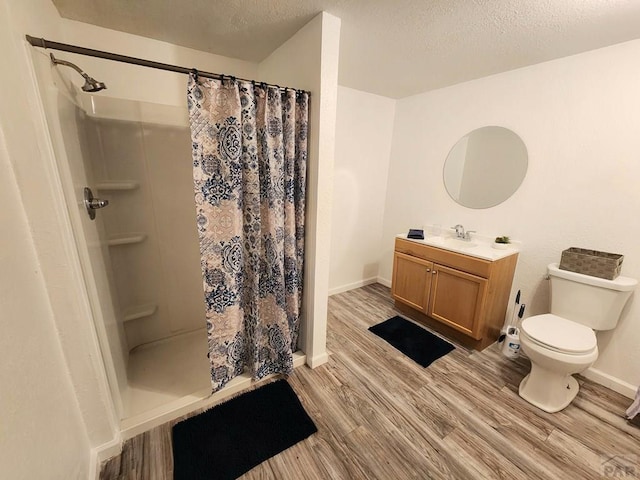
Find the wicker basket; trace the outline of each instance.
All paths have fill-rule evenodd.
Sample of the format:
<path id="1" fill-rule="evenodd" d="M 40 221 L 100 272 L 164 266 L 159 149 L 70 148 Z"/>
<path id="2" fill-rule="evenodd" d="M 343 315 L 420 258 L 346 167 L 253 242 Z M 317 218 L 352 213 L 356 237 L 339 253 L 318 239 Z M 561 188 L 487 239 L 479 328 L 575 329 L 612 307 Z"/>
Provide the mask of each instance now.
<path id="1" fill-rule="evenodd" d="M 573 247 L 563 251 L 559 268 L 561 269 L 596 277 L 612 280 L 619 276 L 624 257 L 623 255 Z"/>

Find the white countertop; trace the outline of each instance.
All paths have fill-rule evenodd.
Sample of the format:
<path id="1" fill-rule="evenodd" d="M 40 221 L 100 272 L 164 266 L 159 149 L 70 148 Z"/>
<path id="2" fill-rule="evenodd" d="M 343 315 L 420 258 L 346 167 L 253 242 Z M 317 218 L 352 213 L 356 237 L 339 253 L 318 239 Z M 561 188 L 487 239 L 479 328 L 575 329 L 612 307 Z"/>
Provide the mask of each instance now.
<path id="1" fill-rule="evenodd" d="M 397 238 L 402 238 L 415 243 L 422 244 L 447 250 L 461 254 L 467 255 L 486 260 L 493 261 L 501 259 L 520 252 L 521 242 L 511 242 L 506 250 L 493 248 L 493 243 L 494 237 L 472 234 L 472 239 L 469 241 L 459 240 L 453 235 L 449 235 L 445 233 L 441 236 L 429 236 L 425 231 L 425 239 L 408 239 L 406 233 L 396 235 Z"/>

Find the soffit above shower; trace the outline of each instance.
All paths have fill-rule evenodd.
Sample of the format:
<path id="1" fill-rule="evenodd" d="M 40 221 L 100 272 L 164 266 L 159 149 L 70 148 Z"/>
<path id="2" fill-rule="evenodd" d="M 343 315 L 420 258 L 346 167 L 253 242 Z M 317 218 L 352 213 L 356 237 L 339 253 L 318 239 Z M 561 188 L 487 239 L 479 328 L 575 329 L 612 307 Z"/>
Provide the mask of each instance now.
<path id="1" fill-rule="evenodd" d="M 637 0 L 276 0 L 261 1 L 157 0 L 151 2 L 132 2 L 128 0 L 52 0 L 63 17 L 225 56 L 256 62 L 261 61 L 321 11 L 326 11 L 342 19 L 339 83 L 344 86 L 393 98 L 399 98 L 442 87 L 639 38 L 640 4 Z"/>

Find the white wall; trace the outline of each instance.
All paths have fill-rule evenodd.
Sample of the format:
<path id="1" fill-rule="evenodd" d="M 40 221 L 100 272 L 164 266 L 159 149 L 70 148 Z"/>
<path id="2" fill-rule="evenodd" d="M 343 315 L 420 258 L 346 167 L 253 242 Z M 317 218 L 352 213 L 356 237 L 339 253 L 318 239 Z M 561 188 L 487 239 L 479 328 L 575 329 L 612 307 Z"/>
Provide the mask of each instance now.
<path id="1" fill-rule="evenodd" d="M 0 368 L 2 427 L 0 431 L 0 468 L 8 478 L 19 479 L 42 478 L 81 478 L 87 476 L 89 461 L 89 443 L 62 353 L 46 292 L 43 277 L 37 261 L 26 218 L 4 141 L 6 125 L 0 125 L 0 222 L 3 232 L 0 253 L 0 321 L 2 332 L 0 336 Z"/>
<path id="2" fill-rule="evenodd" d="M 305 228 L 305 259 L 303 313 L 304 317 L 300 338 L 310 366 L 314 367 L 326 362 L 328 358 L 326 350 L 327 302 L 328 295 L 333 169 L 334 165 L 338 64 L 340 29 L 340 19 L 324 12 L 315 17 L 259 65 L 259 80 L 311 91 L 309 144 L 307 178 L 307 214 Z"/>
<path id="3" fill-rule="evenodd" d="M 0 111 L 0 223 L 3 231 L 0 252 L 0 322 L 2 333 L 0 337 L 0 368 L 2 427 L 0 431 L 0 469 L 7 478 L 19 479 L 42 478 L 82 478 L 87 476 L 89 461 L 89 443 L 59 342 L 42 275 L 38 263 L 5 141 L 7 135 L 6 111 L 3 107 Z M 5 97 L 0 99 L 0 104 L 4 107 Z"/>
<path id="4" fill-rule="evenodd" d="M 395 100 L 345 87 L 339 87 L 338 94 L 332 223 L 329 292 L 333 294 L 376 281 L 382 240 L 382 228 L 395 106 Z"/>
<path id="5" fill-rule="evenodd" d="M 0 4 L 0 42 L 3 62 L 12 67 L 0 69 L 0 223 L 3 232 L 0 238 L 0 376 L 1 391 L 0 468 L 3 477 L 17 479 L 48 478 L 54 479 L 87 478 L 90 468 L 90 448 L 94 442 L 110 436 L 108 420 L 100 404 L 91 412 L 104 417 L 87 424 L 87 405 L 94 392 L 79 395 L 76 382 L 81 376 L 87 380 L 87 387 L 99 392 L 91 353 L 97 353 L 90 334 L 80 326 L 75 333 L 66 328 L 78 318 L 72 301 L 66 308 L 54 303 L 65 294 L 55 291 L 69 269 L 56 224 L 59 220 L 59 210 L 50 206 L 49 171 L 40 159 L 47 155 L 38 141 L 43 130 L 32 115 L 35 90 L 31 79 L 23 36 L 27 26 L 49 34 L 57 33 L 56 11 L 48 1 L 13 2 L 2 0 Z M 76 351 L 84 360 L 74 370 L 64 353 L 58 333 L 77 335 L 85 342 Z M 49 266 L 55 262 L 59 267 L 59 279 L 45 286 L 51 278 Z M 33 241 L 35 236 L 49 236 L 49 247 Z M 32 189 L 23 185 L 31 176 Z"/>
<path id="6" fill-rule="evenodd" d="M 63 38 L 58 41 L 139 58 L 217 73 L 233 75 L 242 78 L 254 79 L 257 75 L 258 64 L 199 51 L 164 42 L 66 19 L 61 19 Z M 104 96 L 169 105 L 186 106 L 186 91 L 187 75 L 63 52 L 53 52 L 58 57 L 76 63 L 92 77 L 107 84 L 107 89 L 101 92 L 99 96 Z M 76 74 L 77 85 L 82 85 L 82 78 Z M 42 54 L 48 55 L 48 51 L 40 50 Z"/>
<path id="7" fill-rule="evenodd" d="M 391 276 L 393 235 L 428 222 L 448 226 L 461 222 L 466 228 L 493 235 L 504 234 L 525 242 L 517 268 L 513 290 L 521 289 L 528 316 L 548 311 L 548 283 L 544 279 L 546 264 L 560 260 L 561 250 L 573 246 L 583 247 L 624 254 L 623 275 L 640 279 L 640 224 L 634 217 L 640 209 L 640 134 L 640 40 L 626 43 L 485 78 L 400 100 L 397 104 L 383 234 L 384 246 L 380 274 L 387 282 Z M 521 188 L 506 203 L 484 210 L 474 210 L 459 206 L 449 198 L 442 183 L 442 166 L 449 150 L 467 132 L 485 125 L 500 125 L 515 131 L 525 142 L 529 155 L 529 169 Z M 631 299 L 616 330 L 598 334 L 600 354 L 591 375 L 603 374 L 599 381 L 613 380 L 618 389 L 629 394 L 640 381 L 640 291 Z"/>

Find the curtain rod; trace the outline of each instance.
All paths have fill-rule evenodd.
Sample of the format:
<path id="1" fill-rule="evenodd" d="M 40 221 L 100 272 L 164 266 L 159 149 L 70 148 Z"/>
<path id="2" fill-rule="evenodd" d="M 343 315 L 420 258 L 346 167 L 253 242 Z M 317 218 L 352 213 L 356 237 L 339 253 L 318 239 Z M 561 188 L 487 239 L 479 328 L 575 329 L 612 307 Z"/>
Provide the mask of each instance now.
<path id="1" fill-rule="evenodd" d="M 87 48 L 48 40 L 31 36 L 27 34 L 26 39 L 32 46 L 47 49 L 62 51 L 130 64 L 185 74 L 189 74 L 197 71 L 197 77 L 201 77 L 222 80 L 225 78 L 234 78 L 240 81 L 249 82 L 260 84 L 265 84 L 264 82 L 259 82 L 235 77 L 231 75 L 226 75 L 197 70 L 193 68 L 189 68 L 122 55 L 104 51 Z M 277 85 L 267 84 L 265 85 L 276 87 L 283 91 L 292 90 L 304 92 L 310 95 L 310 92 Z"/>

